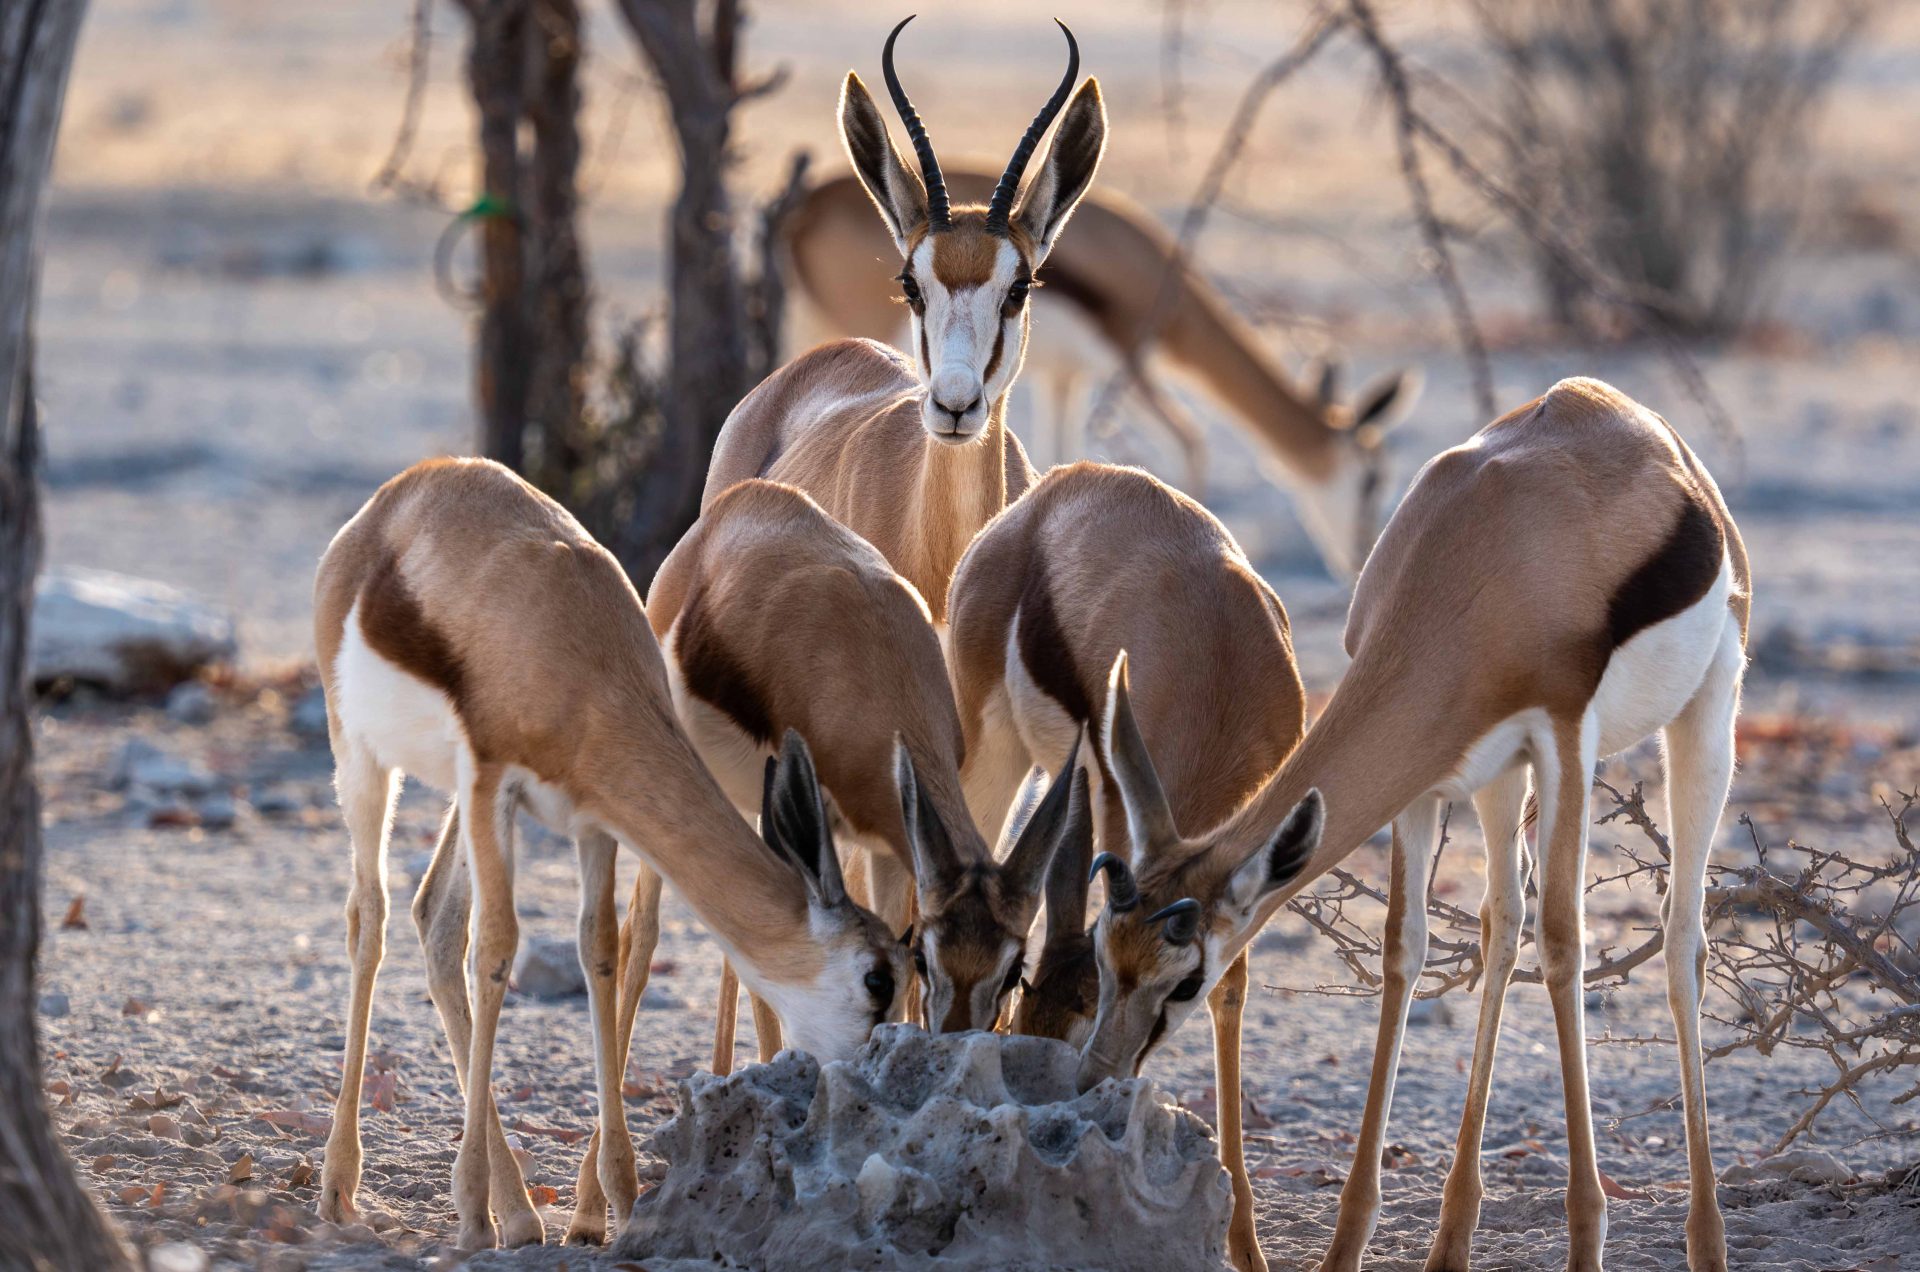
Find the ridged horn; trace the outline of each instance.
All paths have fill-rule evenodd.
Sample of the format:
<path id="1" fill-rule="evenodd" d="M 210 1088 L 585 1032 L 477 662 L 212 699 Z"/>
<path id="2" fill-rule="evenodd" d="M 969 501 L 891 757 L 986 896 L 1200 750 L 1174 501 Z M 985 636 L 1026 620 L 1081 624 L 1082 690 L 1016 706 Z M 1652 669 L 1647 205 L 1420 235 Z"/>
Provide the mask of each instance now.
<path id="1" fill-rule="evenodd" d="M 950 227 L 949 201 L 941 170 L 925 128 L 915 108 L 905 93 L 895 70 L 894 49 L 898 34 L 918 15 L 910 15 L 894 28 L 886 40 L 883 52 L 883 74 L 888 91 L 915 150 L 926 191 L 930 229 L 937 231 Z"/>
<path id="2" fill-rule="evenodd" d="M 1163 920 L 1167 920 L 1163 935 L 1170 944 L 1183 945 L 1192 941 L 1197 933 L 1201 907 L 1196 899 L 1188 897 L 1169 904 L 1148 917 L 1146 923 L 1151 924 Z"/>
<path id="3" fill-rule="evenodd" d="M 1064 33 L 1069 47 L 1069 61 L 1067 70 L 1055 92 L 1036 116 L 1019 143 L 992 196 L 986 218 L 986 227 L 989 233 L 1004 234 L 1007 230 L 1012 208 L 1026 168 L 1037 145 L 1065 104 L 1078 76 L 1079 56 L 1077 42 L 1069 27 L 1056 18 L 1056 23 Z"/>
<path id="4" fill-rule="evenodd" d="M 1102 852 L 1094 859 L 1089 875 L 1089 881 L 1104 871 L 1108 874 L 1108 906 L 1116 912 L 1123 912 L 1133 909 L 1139 904 L 1140 898 L 1135 880 L 1128 864 L 1113 852 Z"/>

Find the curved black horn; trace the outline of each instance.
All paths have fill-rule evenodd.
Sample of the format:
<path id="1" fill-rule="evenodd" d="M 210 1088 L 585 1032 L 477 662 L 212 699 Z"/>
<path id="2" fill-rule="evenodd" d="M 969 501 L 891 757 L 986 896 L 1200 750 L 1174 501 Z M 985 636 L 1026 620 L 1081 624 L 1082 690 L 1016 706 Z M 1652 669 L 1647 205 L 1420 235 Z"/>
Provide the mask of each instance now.
<path id="1" fill-rule="evenodd" d="M 1188 897 L 1169 904 L 1148 917 L 1146 923 L 1150 924 L 1165 919 L 1167 923 L 1164 932 L 1165 939 L 1171 944 L 1183 945 L 1192 941 L 1197 933 L 1201 907 L 1196 899 Z"/>
<path id="2" fill-rule="evenodd" d="M 894 28 L 886 40 L 883 52 L 883 74 L 888 91 L 915 150 L 927 194 L 929 225 L 934 230 L 944 230 L 950 226 L 949 202 L 942 173 L 929 138 L 916 110 L 902 88 L 894 67 L 894 46 L 899 33 L 916 15 L 910 15 Z"/>
<path id="3" fill-rule="evenodd" d="M 1066 102 L 1078 76 L 1079 56 L 1076 38 L 1066 24 L 1055 18 L 1069 45 L 1069 61 L 1067 70 L 1055 92 L 1036 116 L 1019 143 L 992 196 L 986 218 L 986 227 L 989 233 L 1005 233 L 1024 172 L 1035 148 Z"/>
<path id="4" fill-rule="evenodd" d="M 1128 911 L 1137 906 L 1140 899 L 1136 883 L 1128 864 L 1113 852 L 1102 852 L 1094 859 L 1089 875 L 1089 882 L 1103 871 L 1108 873 L 1108 905 L 1116 912 Z"/>

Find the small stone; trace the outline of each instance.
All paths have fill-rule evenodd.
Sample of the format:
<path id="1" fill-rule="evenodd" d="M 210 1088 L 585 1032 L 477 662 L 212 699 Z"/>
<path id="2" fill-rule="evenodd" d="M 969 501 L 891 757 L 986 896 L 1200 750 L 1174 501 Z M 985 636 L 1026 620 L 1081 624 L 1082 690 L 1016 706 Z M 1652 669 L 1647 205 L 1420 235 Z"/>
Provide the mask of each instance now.
<path id="1" fill-rule="evenodd" d="M 30 678 L 37 685 L 68 681 L 100 686 L 111 694 L 127 694 L 168 688 L 192 677 L 203 666 L 234 662 L 238 652 L 232 616 L 162 583 L 109 572 L 71 567 L 55 567 L 44 572 L 38 581 L 29 654 Z"/>
<path id="2" fill-rule="evenodd" d="M 1777 1154 L 1756 1163 L 1755 1170 L 1761 1174 L 1812 1184 L 1843 1184 L 1854 1178 L 1854 1171 L 1831 1153 L 1814 1149 L 1797 1149 Z"/>
<path id="3" fill-rule="evenodd" d="M 229 796 L 223 793 L 214 793 L 198 801 L 195 808 L 199 823 L 202 827 L 213 830 L 230 829 L 238 820 L 239 812 L 236 802 Z"/>
<path id="4" fill-rule="evenodd" d="M 210 1257 L 202 1250 L 186 1242 L 170 1242 L 154 1246 L 147 1253 L 148 1272 L 207 1272 L 211 1265 Z"/>
<path id="5" fill-rule="evenodd" d="M 250 793 L 250 800 L 256 812 L 265 817 L 278 817 L 296 814 L 304 806 L 302 802 L 283 788 L 276 787 L 262 788 L 255 787 Z"/>
<path id="6" fill-rule="evenodd" d="M 50 1019 L 66 1017 L 70 1011 L 70 1001 L 67 993 L 51 992 L 40 996 L 38 1007 L 40 1015 Z"/>
<path id="7" fill-rule="evenodd" d="M 643 994 L 639 1005 L 642 1010 L 676 1010 L 684 1008 L 686 1004 L 669 989 L 662 985 L 649 984 Z"/>
<path id="8" fill-rule="evenodd" d="M 576 942 L 558 938 L 533 936 L 524 938 L 514 965 L 512 980 L 513 987 L 522 994 L 539 999 L 558 999 L 586 993 L 585 975 L 580 967 Z"/>
<path id="9" fill-rule="evenodd" d="M 1409 1026 L 1428 1026 L 1451 1027 L 1454 1022 L 1452 1007 L 1447 999 L 1443 998 L 1414 999 L 1410 1004 L 1407 1017 Z"/>
<path id="10" fill-rule="evenodd" d="M 166 711 L 170 718 L 187 725 L 202 725 L 212 722 L 216 712 L 216 702 L 211 689 L 202 681 L 187 681 L 177 686 L 169 693 L 166 704 Z"/>
<path id="11" fill-rule="evenodd" d="M 289 727 L 295 734 L 306 738 L 323 739 L 328 736 L 328 721 L 324 692 L 317 687 L 304 693 L 291 710 L 288 721 Z"/>
<path id="12" fill-rule="evenodd" d="M 200 765 L 171 755 L 144 739 L 133 738 L 124 745 L 109 770 L 108 783 L 112 789 L 144 788 L 163 793 L 195 796 L 210 793 L 215 781 L 210 772 Z"/>

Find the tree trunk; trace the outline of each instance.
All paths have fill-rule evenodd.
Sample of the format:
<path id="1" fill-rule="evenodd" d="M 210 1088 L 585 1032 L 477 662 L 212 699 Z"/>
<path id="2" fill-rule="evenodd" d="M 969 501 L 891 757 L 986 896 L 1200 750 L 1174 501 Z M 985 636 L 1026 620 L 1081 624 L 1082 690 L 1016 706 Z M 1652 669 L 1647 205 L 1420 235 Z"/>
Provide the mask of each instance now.
<path id="1" fill-rule="evenodd" d="M 31 325 L 37 273 L 36 241 L 44 186 L 83 5 L 83 0 L 11 0 L 0 12 L 0 1218 L 0 1267 L 116 1269 L 129 1265 L 125 1249 L 78 1180 L 54 1137 L 45 1103 L 37 1035 L 36 969 L 40 930 L 41 854 L 38 799 L 31 767 L 30 691 L 26 679 L 27 637 L 41 542 L 37 490 L 37 423 L 33 394 Z"/>

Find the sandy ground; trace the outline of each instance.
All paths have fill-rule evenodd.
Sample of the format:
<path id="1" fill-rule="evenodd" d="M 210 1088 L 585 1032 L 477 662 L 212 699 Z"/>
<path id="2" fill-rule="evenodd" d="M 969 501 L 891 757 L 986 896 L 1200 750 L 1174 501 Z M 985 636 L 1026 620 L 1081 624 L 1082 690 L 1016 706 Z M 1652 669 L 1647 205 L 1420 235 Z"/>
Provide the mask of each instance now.
<path id="1" fill-rule="evenodd" d="M 319 1151 L 340 1063 L 347 858 L 323 744 L 289 724 L 304 691 L 312 565 L 331 533 L 382 480 L 422 456 L 464 450 L 470 432 L 465 321 L 430 291 L 426 266 L 444 211 L 366 194 L 399 108 L 401 7 L 367 0 L 286 12 L 222 0 L 96 0 L 76 71 L 49 225 L 41 329 L 51 560 L 159 577 L 224 603 L 240 618 L 246 670 L 208 725 L 181 725 L 153 705 L 67 701 L 40 722 L 53 916 L 81 895 L 86 926 L 50 931 L 43 968 L 50 1081 L 70 1150 L 139 1243 L 188 1240 L 239 1266 L 420 1266 L 441 1257 L 459 1107 L 405 910 L 438 814 L 433 796 L 409 792 L 393 844 L 394 917 L 373 1026 L 393 1107 L 368 1111 L 365 1202 L 385 1208 L 379 1232 L 325 1233 L 310 1216 Z M 1734 800 L 1768 840 L 1883 850 L 1873 784 L 1917 785 L 1920 720 L 1920 264 L 1910 243 L 1866 250 L 1821 219 L 1788 267 L 1770 338 L 1702 354 L 1705 371 L 1743 431 L 1741 452 L 1712 436 L 1657 359 L 1643 351 L 1564 349 L 1535 336 L 1511 244 L 1469 253 L 1467 275 L 1497 341 L 1498 393 L 1509 406 L 1576 371 L 1608 377 L 1673 418 L 1722 478 L 1758 575 L 1749 713 L 1846 737 L 1839 760 L 1802 773 L 1798 753 L 1753 751 Z M 1384 131 L 1344 53 L 1277 100 L 1257 135 L 1234 201 L 1279 215 L 1279 230 L 1222 215 L 1202 255 L 1242 298 L 1313 316 L 1270 332 L 1291 357 L 1331 339 L 1366 373 L 1413 362 L 1427 371 L 1427 397 L 1394 442 L 1402 473 L 1481 424 L 1407 230 Z M 1297 919 L 1281 918 L 1260 942 L 1248 1029 L 1249 1144 L 1266 1251 L 1278 1268 L 1309 1268 L 1324 1247 L 1363 1098 L 1375 1005 L 1306 991 L 1351 980 Z M 1191 44 L 1182 127 L 1165 120 L 1159 8 L 1063 4 L 1107 90 L 1116 138 L 1101 179 L 1174 216 L 1240 83 L 1293 29 L 1263 5 L 1209 5 Z M 1875 1181 L 1918 1155 L 1914 1113 L 1883 1092 L 1860 1108 L 1837 1105 L 1814 1139 L 1859 1174 L 1850 1186 L 1775 1182 L 1722 1188 L 1736 1267 L 1815 1270 L 1920 1267 L 1920 1207 Z M 1619 1268 L 1681 1268 L 1682 1161 L 1672 1049 L 1666 1009 L 1658 975 L 1595 997 L 1592 1063 L 1604 1169 L 1636 1198 L 1613 1203 L 1609 1259 Z M 1487 1146 L 1489 1187 L 1477 1267 L 1555 1267 L 1564 1253 L 1558 1071 L 1545 995 L 1520 986 L 1508 1012 Z M 645 309 L 655 293 L 663 142 L 619 31 L 603 29 L 589 97 L 591 240 L 604 318 Z M 559 1236 L 592 1100 L 585 1003 L 509 996 L 495 1084 Z M 1410 1030 L 1393 1124 L 1396 1153 L 1372 1267 L 1419 1268 L 1457 1120 L 1474 1003 L 1458 995 Z M 968 73 L 911 83 L 943 148 L 1000 151 L 1058 56 L 1024 7 L 926 16 L 914 34 Z M 1920 24 L 1903 15 L 1845 74 L 1816 164 L 1827 199 L 1898 208 L 1917 193 L 1909 146 L 1920 111 Z M 1275 582 L 1293 614 L 1306 679 L 1322 692 L 1338 681 L 1345 592 L 1316 566 L 1282 492 L 1261 479 L 1238 435 L 1215 428 L 1210 500 Z M 877 73 L 878 22 L 863 5 L 767 6 L 751 40 L 793 65 L 793 88 L 745 122 L 747 183 L 771 174 L 791 143 L 829 149 L 832 90 L 849 61 Z M 642 1134 L 666 1107 L 654 1094 L 706 1057 L 718 956 L 696 919 L 669 897 L 653 999 L 636 1032 L 628 1115 Z M 1719 1162 L 1751 1161 L 1777 1138 L 1822 1068 L 1802 1053 L 1729 1057 L 1709 1070 Z M 134 738 L 204 764 L 239 812 L 228 830 L 110 788 L 113 759 Z M 429 107 L 413 172 L 463 199 L 457 19 L 442 5 Z M 530 934 L 570 935 L 575 894 L 571 849 L 539 834 L 526 837 L 519 901 Z M 1169 1092 L 1211 1113 L 1207 1031 L 1190 1025 L 1148 1067 Z M 1623 942 L 1655 912 L 1646 894 L 1597 894 L 1594 948 Z M 1470 905 L 1478 890 L 1475 830 L 1463 815 L 1439 887 Z M 1408 13 L 1424 56 L 1453 70 L 1460 51 L 1448 25 Z M 587 1266 L 573 1250 L 478 1260 L 508 1266 Z M 1657 778 L 1655 758 L 1635 753 L 1612 775 Z M 1594 873 L 1608 870 L 1614 829 L 1596 828 Z M 1110 454 L 1164 459 L 1130 434 Z M 1722 859 L 1744 851 L 1730 814 Z M 1384 878 L 1370 849 L 1356 870 Z"/>

